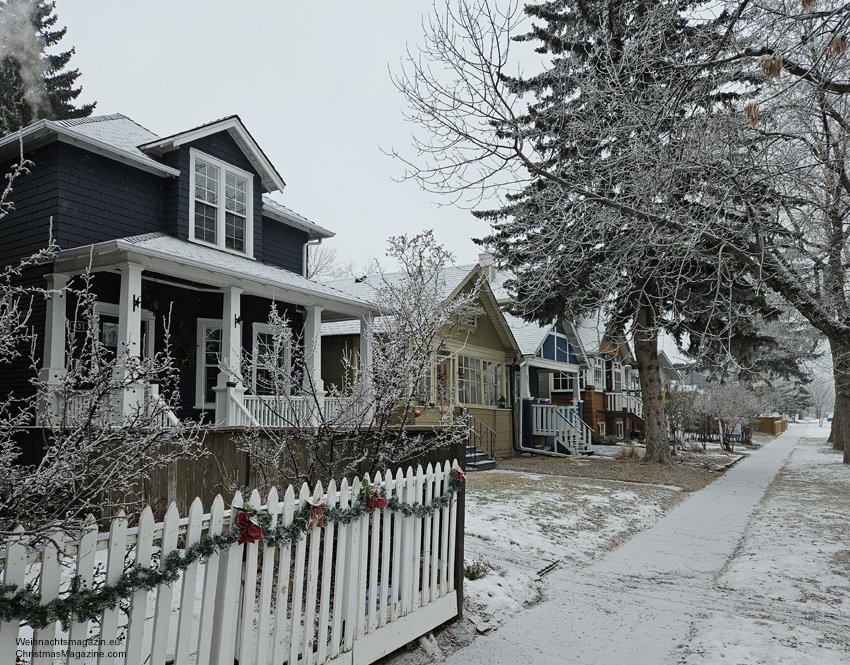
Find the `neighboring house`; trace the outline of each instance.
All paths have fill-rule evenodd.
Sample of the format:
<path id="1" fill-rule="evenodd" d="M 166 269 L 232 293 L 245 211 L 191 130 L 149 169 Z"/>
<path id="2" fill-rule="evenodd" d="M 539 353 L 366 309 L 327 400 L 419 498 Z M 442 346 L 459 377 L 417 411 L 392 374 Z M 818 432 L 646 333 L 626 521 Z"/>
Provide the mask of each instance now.
<path id="1" fill-rule="evenodd" d="M 489 452 L 490 441 L 496 457 L 511 456 L 513 447 L 511 397 L 509 387 L 510 369 L 521 353 L 494 296 L 477 266 L 452 266 L 444 269 L 443 302 L 449 301 L 480 283 L 480 288 L 476 304 L 482 313 L 462 323 L 435 353 L 435 362 L 428 380 L 416 387 L 419 416 L 416 423 L 430 426 L 450 422 L 461 408 L 468 412 L 474 441 Z M 356 354 L 360 344 L 358 327 L 351 323 L 322 324 L 323 345 L 322 372 L 329 382 L 342 383 L 345 369 L 343 358 L 348 354 Z M 374 275 L 353 279 L 336 280 L 325 283 L 330 287 L 368 301 L 373 297 L 382 280 L 381 276 Z M 382 277 L 388 280 L 401 279 L 400 275 L 390 274 Z"/>
<path id="2" fill-rule="evenodd" d="M 146 356 L 163 349 L 164 317 L 171 316 L 171 341 L 180 371 L 180 416 L 201 416 L 218 425 L 244 425 L 262 410 L 262 397 L 254 393 L 255 385 L 241 385 L 219 366 L 238 367 L 243 353 L 256 355 L 268 341 L 267 317 L 273 304 L 289 320 L 297 338 L 304 340 L 304 373 L 322 396 L 320 323 L 370 316 L 370 307 L 356 297 L 306 279 L 306 246 L 334 235 L 266 196 L 285 187 L 281 176 L 236 115 L 162 138 L 120 114 L 63 121 L 40 121 L 0 140 L 0 157 L 5 173 L 19 158 L 21 144 L 32 171 L 16 180 L 12 198 L 17 208 L 2 220 L 3 240 L 0 257 L 6 266 L 47 246 L 51 234 L 61 250 L 53 263 L 27 272 L 29 282 L 60 290 L 89 268 L 94 274 L 92 287 L 97 296 L 96 324 L 103 343 L 116 350 L 127 348 L 130 356 Z M 66 368 L 66 323 L 74 310 L 73 298 L 59 297 L 35 303 L 31 319 L 37 331 L 42 378 L 55 384 Z M 31 392 L 28 362 L 18 362 L 3 370 L 2 391 Z M 124 413 L 133 408 L 140 390 L 122 395 Z"/>
<path id="3" fill-rule="evenodd" d="M 574 326 L 565 321 L 543 326 L 506 314 L 505 317 L 520 347 L 522 355 L 512 373 L 513 396 L 518 449 L 534 452 L 550 452 L 568 454 L 588 451 L 591 447 L 591 428 L 583 419 L 584 406 L 581 391 L 583 378 L 588 367 L 588 360 Z"/>
<path id="4" fill-rule="evenodd" d="M 589 360 L 590 367 L 585 374 L 583 396 L 585 421 L 597 434 L 626 438 L 643 433 L 645 428 L 638 370 L 627 341 L 622 335 L 609 333 L 597 316 L 580 319 L 575 326 Z"/>
<path id="5" fill-rule="evenodd" d="M 665 400 L 668 394 L 672 392 L 681 391 L 684 385 L 684 378 L 681 372 L 675 367 L 666 353 L 662 350 L 658 354 L 662 386 L 662 393 Z"/>
<path id="6" fill-rule="evenodd" d="M 622 336 L 609 335 L 597 317 L 586 317 L 577 322 L 560 321 L 552 326 L 542 328 L 508 315 L 508 320 L 518 340 L 528 339 L 532 345 L 537 341 L 542 345 L 534 353 L 535 362 L 530 362 L 529 391 L 531 400 L 537 404 L 548 401 L 554 404 L 572 405 L 576 411 L 555 418 L 562 422 L 571 419 L 567 431 L 576 436 L 581 432 L 582 440 L 589 439 L 587 429 L 599 435 L 611 435 L 625 438 L 644 430 L 643 413 L 638 372 L 628 344 Z M 486 253 L 479 255 L 479 262 L 501 306 L 506 309 L 511 303 L 511 295 L 503 286 L 507 275 L 495 269 L 492 256 Z M 536 412 L 542 416 L 547 408 L 536 405 Z M 526 424 L 523 446 L 527 444 L 529 428 Z M 523 422 L 540 422 L 526 416 Z M 552 446 L 554 439 L 549 438 L 546 445 Z M 564 364 L 561 368 L 552 362 Z"/>

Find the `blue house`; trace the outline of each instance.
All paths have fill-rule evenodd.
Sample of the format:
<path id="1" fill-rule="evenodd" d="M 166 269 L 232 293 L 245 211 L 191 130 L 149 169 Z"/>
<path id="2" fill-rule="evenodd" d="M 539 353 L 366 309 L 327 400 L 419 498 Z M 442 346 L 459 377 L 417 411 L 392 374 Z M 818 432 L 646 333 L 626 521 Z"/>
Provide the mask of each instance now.
<path id="1" fill-rule="evenodd" d="M 180 369 L 180 417 L 207 415 L 207 422 L 237 426 L 260 416 L 263 398 L 253 380 L 242 386 L 220 367 L 238 367 L 243 354 L 257 353 L 267 341 L 269 311 L 273 305 L 286 317 L 303 347 L 303 373 L 322 400 L 320 323 L 368 317 L 371 308 L 359 299 L 307 279 L 307 246 L 334 234 L 268 197 L 286 187 L 283 179 L 237 115 L 162 138 L 121 114 L 62 121 L 42 120 L 0 140 L 0 161 L 6 174 L 22 154 L 33 166 L 13 184 L 15 209 L 2 220 L 1 262 L 8 266 L 47 246 L 51 233 L 60 250 L 52 263 L 27 270 L 26 282 L 53 290 L 55 297 L 35 302 L 31 321 L 36 328 L 42 380 L 56 385 L 67 369 L 66 327 L 76 305 L 63 289 L 87 270 L 93 273 L 92 287 L 98 299 L 95 314 L 98 334 L 105 345 L 135 357 L 151 356 L 163 347 L 164 317 L 170 313 L 172 346 Z M 23 395 L 32 390 L 30 364 L 23 359 L 4 370 L 0 390 Z M 134 406 L 134 390 L 121 397 L 125 413 Z"/>

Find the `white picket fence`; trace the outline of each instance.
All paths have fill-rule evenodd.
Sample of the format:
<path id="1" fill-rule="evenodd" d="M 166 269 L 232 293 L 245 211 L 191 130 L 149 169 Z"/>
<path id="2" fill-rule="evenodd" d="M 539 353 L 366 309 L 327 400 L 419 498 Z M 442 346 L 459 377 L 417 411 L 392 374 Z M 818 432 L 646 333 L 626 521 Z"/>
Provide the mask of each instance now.
<path id="1" fill-rule="evenodd" d="M 194 563 L 174 585 L 138 591 L 122 607 L 103 612 L 99 622 L 73 622 L 66 633 L 57 623 L 35 631 L 17 623 L 0 623 L 0 663 L 42 665 L 58 663 L 216 665 L 248 664 L 367 665 L 456 616 L 459 590 L 456 586 L 457 500 L 427 517 L 408 517 L 383 507 L 347 525 L 331 523 L 315 524 L 305 537 L 290 545 L 267 547 L 261 543 L 232 546 L 202 562 Z M 145 508 L 137 528 L 128 528 L 126 518 L 113 520 L 109 533 L 98 534 L 94 525 L 79 542 L 66 542 L 61 556 L 54 545 L 30 552 L 13 538 L 0 553 L 4 583 L 18 585 L 37 580 L 44 602 L 63 594 L 74 572 L 88 584 L 115 581 L 130 565 L 160 566 L 160 554 L 197 543 L 203 535 L 220 533 L 233 524 L 244 499 L 238 493 L 227 511 L 219 494 L 206 515 L 198 498 L 183 519 L 172 503 L 163 522 L 155 525 L 150 508 Z M 296 512 L 310 500 L 324 499 L 327 507 L 347 508 L 356 501 L 361 483 L 356 479 L 311 490 L 304 484 L 297 495 L 291 485 L 280 502 L 276 488 L 270 491 L 265 505 L 272 515 L 272 524 L 290 524 Z M 369 478 L 403 502 L 429 504 L 447 491 L 452 466 L 448 462 L 442 467 L 402 471 L 393 476 Z M 262 505 L 256 490 L 249 499 L 253 507 Z M 70 647 L 88 639 L 90 645 Z M 53 540 L 63 543 L 61 533 Z"/>

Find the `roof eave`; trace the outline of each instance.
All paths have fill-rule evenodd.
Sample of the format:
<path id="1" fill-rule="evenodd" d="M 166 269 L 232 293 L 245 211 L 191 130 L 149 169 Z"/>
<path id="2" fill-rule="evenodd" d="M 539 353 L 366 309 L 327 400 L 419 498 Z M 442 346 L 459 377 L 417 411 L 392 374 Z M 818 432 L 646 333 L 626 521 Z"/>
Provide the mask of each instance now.
<path id="1" fill-rule="evenodd" d="M 0 150 L 19 141 L 26 143 L 55 135 L 59 141 L 72 145 L 76 145 L 94 153 L 102 155 L 108 158 L 127 163 L 138 169 L 161 176 L 176 177 L 180 175 L 180 171 L 171 167 L 142 159 L 131 152 L 106 143 L 49 120 L 41 120 L 12 134 L 6 136 L 0 139 Z"/>
<path id="2" fill-rule="evenodd" d="M 281 191 L 285 188 L 286 184 L 275 168 L 241 121 L 239 117 L 235 115 L 206 125 L 147 143 L 138 146 L 143 152 L 161 155 L 182 145 L 222 131 L 227 131 L 245 153 L 261 176 L 264 192 Z"/>
<path id="3" fill-rule="evenodd" d="M 301 219 L 293 215 L 288 215 L 283 211 L 263 203 L 263 215 L 275 220 L 295 227 L 307 232 L 311 239 L 320 238 L 324 239 L 335 237 L 335 233 L 307 220 Z"/>

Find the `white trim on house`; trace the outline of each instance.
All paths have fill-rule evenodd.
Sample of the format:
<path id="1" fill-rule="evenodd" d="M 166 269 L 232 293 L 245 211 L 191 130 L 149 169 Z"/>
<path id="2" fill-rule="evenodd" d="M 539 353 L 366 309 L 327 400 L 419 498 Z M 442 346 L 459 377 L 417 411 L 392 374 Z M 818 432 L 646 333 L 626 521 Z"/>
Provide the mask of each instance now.
<path id="1" fill-rule="evenodd" d="M 274 328 L 267 323 L 255 322 L 252 325 L 252 356 L 251 379 L 251 388 L 255 394 L 266 394 L 259 391 L 257 385 L 257 371 L 259 363 L 259 337 L 263 334 L 274 334 Z M 292 366 L 292 348 L 290 343 L 285 346 L 283 364 L 291 374 Z"/>
<path id="2" fill-rule="evenodd" d="M 190 226 L 189 241 L 248 258 L 253 258 L 253 174 L 232 165 L 193 148 L 190 148 L 190 184 L 189 207 L 189 222 Z M 197 200 L 195 189 L 196 185 L 195 172 L 198 162 L 212 167 L 218 170 L 217 182 L 216 225 L 216 243 L 211 243 L 196 237 L 195 213 Z M 246 213 L 245 217 L 244 242 L 245 250 L 241 251 L 226 247 L 226 216 L 228 212 L 226 208 L 226 181 L 228 173 L 246 181 Z"/>
<path id="3" fill-rule="evenodd" d="M 261 177 L 264 191 L 282 191 L 286 186 L 284 181 L 240 120 L 238 116 L 232 116 L 186 131 L 153 141 L 139 146 L 140 150 L 160 155 L 180 146 L 223 131 L 227 131 L 257 170 Z"/>
<path id="4" fill-rule="evenodd" d="M 155 315 L 150 310 L 141 309 L 141 320 L 147 324 L 147 334 L 144 340 L 144 357 L 148 359 L 153 358 L 155 351 Z M 118 304 L 108 303 L 98 301 L 95 303 L 94 310 L 95 319 L 94 324 L 95 328 L 99 330 L 99 322 L 98 320 L 100 316 L 108 316 L 114 318 L 120 318 Z"/>
<path id="5" fill-rule="evenodd" d="M 209 329 L 223 329 L 223 321 L 220 319 L 198 318 L 197 323 L 196 379 L 196 391 L 195 408 L 205 410 L 210 410 L 215 409 L 216 405 L 215 400 L 211 402 L 205 402 L 204 398 L 205 394 L 206 358 L 206 331 Z M 215 387 L 219 371 L 217 363 L 216 368 L 216 380 L 212 383 Z"/>

